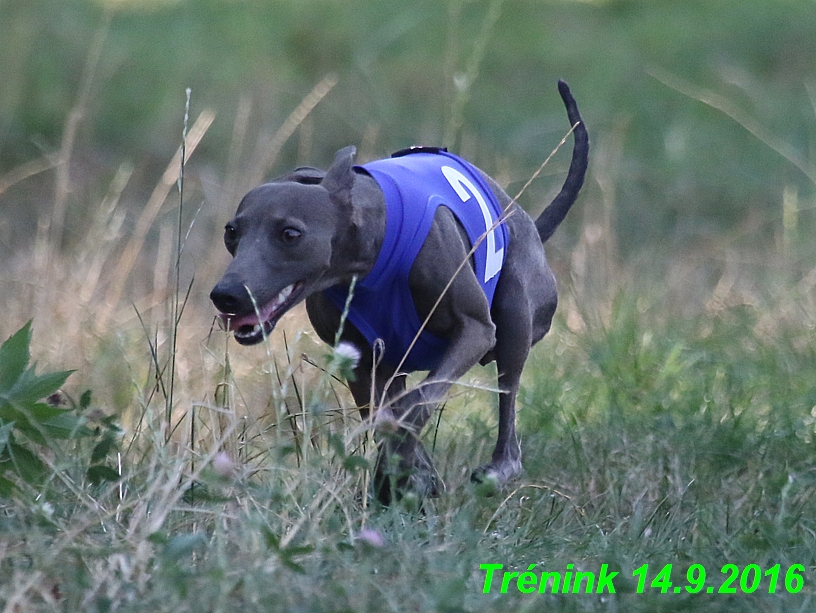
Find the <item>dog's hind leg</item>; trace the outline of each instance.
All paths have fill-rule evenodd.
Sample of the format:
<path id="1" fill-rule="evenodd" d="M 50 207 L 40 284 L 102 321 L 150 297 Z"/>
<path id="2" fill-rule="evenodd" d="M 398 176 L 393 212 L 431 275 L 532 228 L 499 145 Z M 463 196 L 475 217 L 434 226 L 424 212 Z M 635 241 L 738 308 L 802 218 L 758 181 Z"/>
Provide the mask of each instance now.
<path id="1" fill-rule="evenodd" d="M 498 371 L 499 397 L 499 418 L 497 442 L 490 462 L 477 468 L 471 475 L 471 481 L 482 482 L 489 479 L 503 484 L 522 472 L 521 451 L 517 438 L 515 427 L 515 403 L 523 367 L 528 355 L 532 337 L 532 329 L 531 318 L 525 313 L 519 311 L 519 303 L 517 299 L 512 307 L 506 310 L 498 303 L 494 309 L 497 327 L 497 339 L 495 349 L 495 357 Z"/>
<path id="2" fill-rule="evenodd" d="M 495 480 L 500 483 L 505 483 L 522 472 L 521 458 L 521 450 L 516 436 L 515 425 L 515 404 L 520 378 L 518 372 L 499 372 L 499 418 L 497 442 L 490 462 L 475 469 L 470 477 L 472 481 L 479 483 L 489 480 Z"/>

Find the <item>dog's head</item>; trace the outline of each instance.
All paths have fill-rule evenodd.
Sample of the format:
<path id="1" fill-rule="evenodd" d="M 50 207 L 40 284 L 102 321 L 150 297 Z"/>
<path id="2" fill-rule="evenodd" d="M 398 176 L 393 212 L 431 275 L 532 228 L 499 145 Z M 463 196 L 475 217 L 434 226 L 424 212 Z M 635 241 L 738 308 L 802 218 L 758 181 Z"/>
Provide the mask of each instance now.
<path id="1" fill-rule="evenodd" d="M 234 217 L 225 225 L 224 242 L 233 259 L 223 276 L 209 296 L 239 343 L 249 345 L 258 343 L 270 332 L 283 314 L 309 295 L 340 283 L 347 274 L 347 270 L 338 270 L 337 255 L 347 242 L 355 217 L 351 200 L 351 192 L 355 176 L 353 168 L 355 147 L 348 147 L 338 152 L 333 165 L 325 172 L 310 168 L 301 168 L 277 180 L 254 189 L 243 198 Z"/>

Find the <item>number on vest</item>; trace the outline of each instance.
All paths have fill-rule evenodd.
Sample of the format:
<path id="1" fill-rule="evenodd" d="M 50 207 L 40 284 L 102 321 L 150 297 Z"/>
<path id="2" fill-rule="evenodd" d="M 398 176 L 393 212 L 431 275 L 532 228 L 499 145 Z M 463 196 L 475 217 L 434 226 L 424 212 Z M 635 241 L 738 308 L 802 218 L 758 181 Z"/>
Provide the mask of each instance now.
<path id="1" fill-rule="evenodd" d="M 441 170 L 448 182 L 463 202 L 467 202 L 473 195 L 478 203 L 484 219 L 487 245 L 485 263 L 484 284 L 500 272 L 503 262 L 503 248 L 496 249 L 495 221 L 491 215 L 490 209 L 481 192 L 474 186 L 470 180 L 457 170 L 448 166 L 442 166 Z"/>

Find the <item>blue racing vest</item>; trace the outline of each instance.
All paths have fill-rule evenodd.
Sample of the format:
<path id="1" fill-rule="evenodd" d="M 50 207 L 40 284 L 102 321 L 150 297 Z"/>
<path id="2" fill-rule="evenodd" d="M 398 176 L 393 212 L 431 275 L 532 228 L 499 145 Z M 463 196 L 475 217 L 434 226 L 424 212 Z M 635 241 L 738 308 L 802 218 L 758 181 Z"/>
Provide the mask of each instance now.
<path id="1" fill-rule="evenodd" d="M 479 243 L 473 255 L 476 275 L 490 306 L 499 279 L 509 239 L 506 223 L 497 223 L 503 212 L 494 194 L 478 170 L 466 161 L 446 151 L 428 148 L 416 148 L 394 154 L 391 158 L 372 162 L 360 167 L 378 183 L 384 196 L 386 211 L 386 229 L 380 253 L 371 271 L 356 284 L 347 317 L 372 345 L 379 337 L 384 343 L 383 361 L 396 368 L 416 336 L 422 323 L 416 310 L 409 288 L 410 269 L 428 234 L 438 206 L 443 205 L 450 209 L 464 228 L 472 246 Z M 438 365 L 449 341 L 424 330 L 402 364 L 401 371 L 430 370 Z M 342 311 L 347 301 L 348 287 L 335 286 L 325 291 L 325 295 Z"/>

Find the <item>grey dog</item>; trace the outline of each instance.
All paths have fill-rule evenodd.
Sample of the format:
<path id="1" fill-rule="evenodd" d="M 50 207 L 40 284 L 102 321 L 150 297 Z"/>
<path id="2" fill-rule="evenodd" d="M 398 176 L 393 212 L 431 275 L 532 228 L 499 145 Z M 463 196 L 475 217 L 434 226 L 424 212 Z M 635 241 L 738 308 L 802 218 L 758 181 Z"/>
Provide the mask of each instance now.
<path id="1" fill-rule="evenodd" d="M 422 497 L 438 495 L 443 486 L 418 435 L 452 384 L 477 363 L 497 362 L 499 393 L 498 439 L 490 462 L 472 472 L 472 481 L 504 483 L 522 472 L 521 453 L 515 430 L 515 402 L 521 373 L 531 347 L 549 331 L 557 302 L 556 282 L 542 247 L 565 217 L 582 187 L 588 161 L 589 139 L 576 104 L 565 82 L 558 86 L 573 130 L 574 146 L 568 174 L 559 194 L 534 221 L 488 175 L 442 149 L 414 148 L 365 166 L 354 166 L 355 147 L 340 150 L 328 171 L 303 167 L 247 193 L 225 228 L 224 242 L 234 259 L 209 296 L 238 342 L 249 346 L 264 340 L 284 313 L 304 299 L 311 323 L 322 341 L 332 344 L 342 324 L 341 339 L 356 346 L 361 356 L 348 386 L 364 418 L 375 408 L 380 449 L 374 480 L 376 495 L 385 504 L 410 489 Z M 424 382 L 406 391 L 406 372 L 429 370 Z"/>

